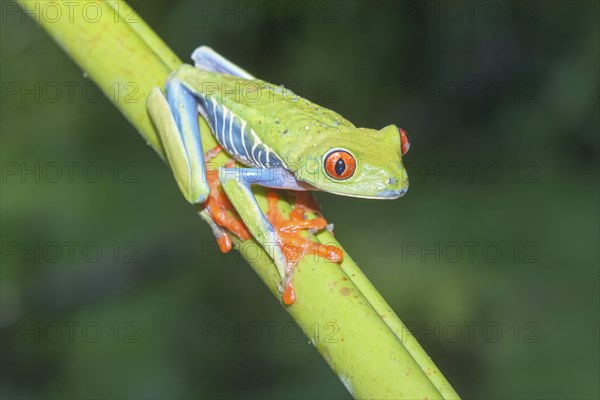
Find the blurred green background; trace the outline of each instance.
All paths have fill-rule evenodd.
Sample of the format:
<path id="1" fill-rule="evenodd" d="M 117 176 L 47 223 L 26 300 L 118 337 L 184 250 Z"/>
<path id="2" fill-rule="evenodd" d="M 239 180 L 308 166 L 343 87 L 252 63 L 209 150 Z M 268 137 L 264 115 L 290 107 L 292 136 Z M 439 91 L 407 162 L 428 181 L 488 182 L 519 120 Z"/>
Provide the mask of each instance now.
<path id="1" fill-rule="evenodd" d="M 143 1 L 133 6 L 184 61 L 198 45 L 208 45 L 264 80 L 284 84 L 301 95 L 341 113 L 357 125 L 380 128 L 393 122 L 410 132 L 412 148 L 405 158 L 412 186 L 401 201 L 379 202 L 316 194 L 339 239 L 428 352 L 460 395 L 466 398 L 599 398 L 599 349 L 599 5 L 595 2 L 412 2 L 259 2 Z M 13 2 L 2 2 L 1 68 L 1 204 L 1 396 L 9 398 L 349 398 L 347 391 L 238 254 L 217 255 L 211 232 L 181 197 L 167 167 L 43 30 L 16 10 Z"/>

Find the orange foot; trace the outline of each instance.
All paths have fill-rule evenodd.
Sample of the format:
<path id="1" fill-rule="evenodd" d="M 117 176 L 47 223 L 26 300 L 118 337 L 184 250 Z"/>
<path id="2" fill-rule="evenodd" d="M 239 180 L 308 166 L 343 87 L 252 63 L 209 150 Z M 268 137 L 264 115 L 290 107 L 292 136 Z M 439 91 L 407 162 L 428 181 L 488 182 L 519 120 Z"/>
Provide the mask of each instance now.
<path id="1" fill-rule="evenodd" d="M 267 195 L 268 210 L 265 217 L 278 232 L 281 241 L 280 246 L 287 265 L 286 276 L 282 298 L 284 304 L 289 305 L 293 304 L 295 300 L 295 294 L 292 282 L 293 269 L 304 255 L 311 254 L 328 259 L 333 262 L 341 262 L 343 258 L 343 253 L 339 247 L 321 244 L 310 240 L 302 235 L 303 229 L 313 233 L 327 228 L 327 221 L 322 217 L 308 219 L 306 212 L 319 212 L 319 207 L 308 192 L 295 192 L 296 198 L 294 209 L 289 213 L 289 219 L 284 216 L 277 206 L 279 198 L 277 192 L 268 190 Z"/>

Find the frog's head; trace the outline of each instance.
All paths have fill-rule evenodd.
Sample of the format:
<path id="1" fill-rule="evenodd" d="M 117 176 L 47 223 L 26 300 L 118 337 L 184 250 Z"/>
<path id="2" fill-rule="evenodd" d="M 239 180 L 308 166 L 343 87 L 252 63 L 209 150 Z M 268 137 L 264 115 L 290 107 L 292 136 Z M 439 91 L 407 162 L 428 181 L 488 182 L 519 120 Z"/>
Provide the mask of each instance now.
<path id="1" fill-rule="evenodd" d="M 380 199 L 395 199 L 405 194 L 408 188 L 408 176 L 402 162 L 402 156 L 408 151 L 409 145 L 408 137 L 405 131 L 391 125 L 379 130 L 349 127 L 342 130 L 334 135 L 323 135 L 322 139 L 313 144 L 307 152 L 301 157 L 301 161 L 294 173 L 297 178 L 321 190 L 336 194 L 354 197 Z"/>

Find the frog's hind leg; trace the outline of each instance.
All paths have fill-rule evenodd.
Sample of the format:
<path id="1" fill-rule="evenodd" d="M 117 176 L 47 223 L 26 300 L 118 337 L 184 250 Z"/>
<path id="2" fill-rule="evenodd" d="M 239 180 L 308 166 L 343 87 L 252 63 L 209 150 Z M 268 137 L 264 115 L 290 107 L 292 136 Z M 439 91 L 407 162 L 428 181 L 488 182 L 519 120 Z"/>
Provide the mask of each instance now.
<path id="1" fill-rule="evenodd" d="M 208 197 L 210 189 L 207 181 L 198 122 L 197 99 L 176 79 L 169 79 L 166 84 L 166 98 L 160 88 L 153 88 L 147 100 L 147 109 L 158 131 L 168 161 L 170 165 L 177 183 L 186 200 L 193 204 L 203 203 Z"/>
<path id="2" fill-rule="evenodd" d="M 204 208 L 199 211 L 199 215 L 207 222 L 213 232 L 220 250 L 223 253 L 227 253 L 233 248 L 233 243 L 229 234 L 226 230 L 220 227 L 213 219 L 211 214 L 207 208 Z"/>
<path id="3" fill-rule="evenodd" d="M 232 206 L 227 202 L 222 200 L 222 193 L 216 170 L 208 175 L 205 166 L 205 159 L 201 144 L 197 113 L 198 107 L 196 99 L 177 79 L 168 79 L 166 86 L 166 97 L 159 88 L 154 88 L 148 98 L 147 105 L 151 117 L 159 133 L 166 155 L 167 160 L 171 166 L 177 183 L 181 191 L 188 202 L 199 205 L 199 214 L 208 223 L 216 237 L 221 252 L 229 252 L 232 247 L 232 239 L 222 226 L 229 228 L 239 237 L 245 240 L 250 236 L 243 224 L 228 213 L 227 205 Z M 206 159 L 212 158 L 214 154 L 209 151 Z"/>
<path id="4" fill-rule="evenodd" d="M 206 175 L 210 188 L 210 192 L 208 198 L 199 212 L 201 217 L 207 221 L 214 233 L 221 251 L 225 253 L 231 250 L 233 245 L 230 234 L 232 233 L 243 241 L 250 239 L 251 237 L 250 233 L 224 192 L 218 177 L 218 171 L 213 169 L 208 169 Z M 219 145 L 205 153 L 205 161 L 208 162 L 222 151 Z M 230 160 L 226 165 L 233 167 L 235 164 Z"/>
<path id="5" fill-rule="evenodd" d="M 158 131 L 168 161 L 171 167 L 177 183 L 187 201 L 198 206 L 200 216 L 208 223 L 216 237 L 221 251 L 226 252 L 230 251 L 232 247 L 232 241 L 229 232 L 233 233 L 242 240 L 250 239 L 250 234 L 224 193 L 221 187 L 216 170 L 207 171 L 204 161 L 209 161 L 220 151 L 220 147 L 210 150 L 204 155 L 201 143 L 198 119 L 198 110 L 203 108 L 199 106 L 197 98 L 177 79 L 172 77 L 166 82 L 166 97 L 158 87 L 152 90 L 147 102 L 148 111 Z"/>

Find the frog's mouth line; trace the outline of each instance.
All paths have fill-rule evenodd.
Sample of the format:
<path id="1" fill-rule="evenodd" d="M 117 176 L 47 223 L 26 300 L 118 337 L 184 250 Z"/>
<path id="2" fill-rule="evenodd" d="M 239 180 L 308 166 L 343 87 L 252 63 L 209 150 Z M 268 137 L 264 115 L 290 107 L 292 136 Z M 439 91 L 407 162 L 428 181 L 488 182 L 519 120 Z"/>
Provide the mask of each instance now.
<path id="1" fill-rule="evenodd" d="M 408 190 L 408 188 L 402 188 L 404 189 L 396 190 L 386 190 L 382 192 L 380 192 L 378 196 L 372 198 L 379 199 L 396 199 L 405 195 Z"/>
<path id="2" fill-rule="evenodd" d="M 356 198 L 366 199 L 383 200 L 393 200 L 401 197 L 405 195 L 409 188 L 404 188 L 399 190 L 391 190 L 387 189 L 374 196 L 363 195 L 351 194 L 347 193 L 335 192 L 330 190 L 326 191 L 326 192 L 341 196 Z M 313 186 L 311 191 L 325 191 L 318 188 Z"/>

